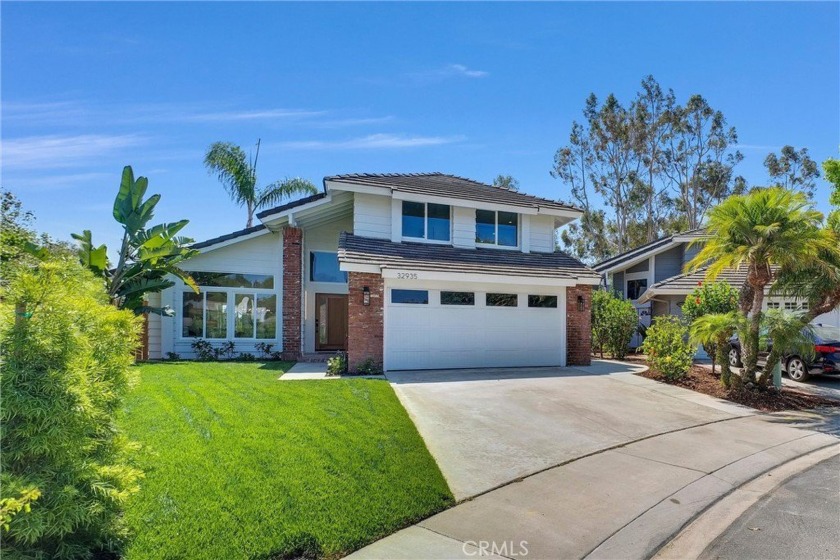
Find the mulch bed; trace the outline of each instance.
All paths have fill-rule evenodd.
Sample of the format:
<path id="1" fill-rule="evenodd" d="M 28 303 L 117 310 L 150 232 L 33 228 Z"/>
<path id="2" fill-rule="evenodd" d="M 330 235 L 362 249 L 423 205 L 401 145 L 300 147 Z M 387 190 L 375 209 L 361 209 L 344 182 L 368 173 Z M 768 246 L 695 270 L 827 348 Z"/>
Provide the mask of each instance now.
<path id="1" fill-rule="evenodd" d="M 650 370 L 637 374 L 647 378 L 689 389 L 718 398 L 727 400 L 763 411 L 768 412 L 791 410 L 803 410 L 821 407 L 840 407 L 840 401 L 811 394 L 784 387 L 779 392 L 772 388 L 767 389 L 757 387 L 739 390 L 724 388 L 720 382 L 718 369 L 715 375 L 709 369 L 694 365 L 690 370 L 688 374 L 679 380 L 670 380 Z"/>

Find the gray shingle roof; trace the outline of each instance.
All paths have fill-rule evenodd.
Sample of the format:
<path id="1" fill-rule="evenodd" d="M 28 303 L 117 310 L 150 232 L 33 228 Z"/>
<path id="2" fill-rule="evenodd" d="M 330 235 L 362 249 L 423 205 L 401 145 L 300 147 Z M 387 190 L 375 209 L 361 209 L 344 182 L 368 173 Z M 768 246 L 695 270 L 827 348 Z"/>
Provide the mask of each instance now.
<path id="1" fill-rule="evenodd" d="M 435 196 L 448 197 L 521 207 L 542 208 L 581 211 L 573 206 L 552 200 L 538 197 L 483 183 L 470 179 L 436 172 L 436 173 L 387 174 L 346 174 L 325 177 L 324 181 L 337 182 L 389 188 L 395 191 Z"/>
<path id="2" fill-rule="evenodd" d="M 256 214 L 257 218 L 261 219 L 269 215 L 281 212 L 301 206 L 305 204 L 319 200 L 326 196 L 326 192 L 321 192 L 278 206 L 262 211 Z"/>
<path id="3" fill-rule="evenodd" d="M 668 245 L 673 241 L 675 237 L 695 239 L 699 239 L 705 236 L 705 228 L 698 228 L 658 239 L 615 256 L 595 264 L 593 268 L 600 272 L 636 258 L 644 254 Z"/>
<path id="4" fill-rule="evenodd" d="M 204 248 L 236 238 L 267 229 L 263 224 L 232 232 L 215 238 L 208 239 L 204 241 L 193 243 L 190 247 L 194 249 L 199 249 Z"/>
<path id="5" fill-rule="evenodd" d="M 387 240 L 364 237 L 344 232 L 340 235 L 338 256 L 341 262 L 374 265 L 386 268 L 520 276 L 565 279 L 599 279 L 599 275 L 579 261 L 562 252 L 546 253 L 523 253 L 519 251 L 483 248 L 465 249 L 448 246 L 422 243 L 395 243 Z"/>
<path id="6" fill-rule="evenodd" d="M 699 285 L 706 281 L 706 268 L 702 268 L 692 272 L 683 274 L 666 279 L 653 285 L 651 289 L 686 290 L 686 293 L 690 292 Z M 725 270 L 717 277 L 716 281 L 725 281 L 734 287 L 740 288 L 746 280 L 747 274 L 747 268 L 729 269 Z"/>

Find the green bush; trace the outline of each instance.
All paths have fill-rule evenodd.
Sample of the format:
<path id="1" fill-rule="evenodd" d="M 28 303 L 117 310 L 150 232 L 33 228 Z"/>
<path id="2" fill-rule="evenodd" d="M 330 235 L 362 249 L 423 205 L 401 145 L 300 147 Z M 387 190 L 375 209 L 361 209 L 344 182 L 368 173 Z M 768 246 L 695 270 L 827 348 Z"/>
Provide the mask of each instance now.
<path id="1" fill-rule="evenodd" d="M 339 353 L 334 356 L 329 358 L 327 361 L 327 375 L 332 376 L 337 376 L 346 373 L 348 368 L 347 357 L 345 353 Z"/>
<path id="2" fill-rule="evenodd" d="M 682 307 L 682 314 L 690 324 L 698 317 L 713 313 L 725 314 L 738 310 L 739 291 L 723 280 L 718 282 L 704 282 L 694 289 L 686 299 Z"/>
<path id="3" fill-rule="evenodd" d="M 368 358 L 356 365 L 355 373 L 359 375 L 381 375 L 383 371 L 381 364 L 372 358 Z"/>
<path id="4" fill-rule="evenodd" d="M 126 499 L 136 490 L 140 472 L 123 462 L 130 443 L 116 430 L 114 415 L 130 382 L 130 370 L 141 324 L 131 311 L 120 311 L 110 304 L 102 283 L 74 260 L 49 260 L 32 267 L 14 269 L 2 299 L 0 337 L 5 354 L 0 370 L 2 440 L 0 512 L 4 555 L 13 558 L 85 558 L 100 553 L 118 552 L 128 535 L 120 516 Z"/>
<path id="5" fill-rule="evenodd" d="M 695 352 L 694 346 L 688 342 L 689 328 L 679 317 L 668 315 L 655 317 L 653 323 L 647 330 L 647 335 L 643 344 L 643 350 L 647 355 L 650 366 L 656 372 L 670 379 L 678 379 L 684 376 L 692 365 Z"/>
<path id="6" fill-rule="evenodd" d="M 627 354 L 630 341 L 638 326 L 638 313 L 631 302 L 605 290 L 595 290 L 592 297 L 592 331 L 593 347 L 598 349 L 602 358 L 605 349 L 615 358 L 624 358 Z"/>

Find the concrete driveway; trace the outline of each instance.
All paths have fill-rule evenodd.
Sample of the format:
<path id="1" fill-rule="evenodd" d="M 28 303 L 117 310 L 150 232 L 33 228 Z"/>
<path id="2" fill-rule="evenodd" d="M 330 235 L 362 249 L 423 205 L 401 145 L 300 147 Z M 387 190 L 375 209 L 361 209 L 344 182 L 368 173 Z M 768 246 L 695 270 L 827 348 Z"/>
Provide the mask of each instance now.
<path id="1" fill-rule="evenodd" d="M 640 367 L 618 362 L 596 361 L 589 367 L 459 370 L 388 373 L 387 377 L 435 457 L 458 501 L 481 494 L 515 480 L 591 454 L 659 434 L 752 414 L 753 410 L 683 389 L 659 383 L 631 374 Z"/>

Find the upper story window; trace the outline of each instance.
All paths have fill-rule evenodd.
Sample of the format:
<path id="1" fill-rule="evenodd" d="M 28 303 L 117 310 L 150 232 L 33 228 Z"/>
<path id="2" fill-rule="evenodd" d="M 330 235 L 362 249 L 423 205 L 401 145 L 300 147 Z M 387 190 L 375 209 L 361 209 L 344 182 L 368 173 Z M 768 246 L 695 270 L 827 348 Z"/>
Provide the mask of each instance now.
<path id="1" fill-rule="evenodd" d="M 476 210 L 476 244 L 493 245 L 508 247 L 514 247 L 518 246 L 518 214 L 510 212 L 487 210 Z"/>
<path id="2" fill-rule="evenodd" d="M 340 270 L 337 253 L 332 252 L 310 251 L 310 281 L 317 282 L 340 283 L 347 283 L 347 273 Z"/>
<path id="3" fill-rule="evenodd" d="M 646 291 L 647 287 L 647 279 L 633 279 L 627 281 L 627 299 L 632 300 L 636 300 Z"/>
<path id="4" fill-rule="evenodd" d="M 402 237 L 410 239 L 419 239 L 442 242 L 450 242 L 451 220 L 451 211 L 449 205 L 407 201 L 402 202 Z"/>

